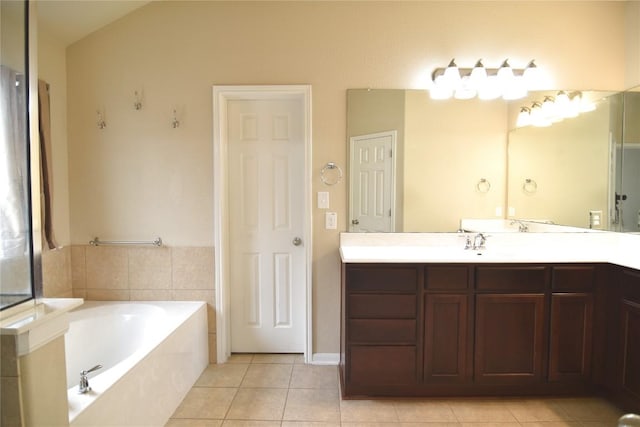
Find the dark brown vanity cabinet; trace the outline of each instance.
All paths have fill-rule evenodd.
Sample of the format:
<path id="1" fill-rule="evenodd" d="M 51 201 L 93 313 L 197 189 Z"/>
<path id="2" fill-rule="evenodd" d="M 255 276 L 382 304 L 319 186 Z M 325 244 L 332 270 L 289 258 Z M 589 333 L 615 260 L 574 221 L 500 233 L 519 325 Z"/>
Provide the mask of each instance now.
<path id="1" fill-rule="evenodd" d="M 561 392 L 580 388 L 566 388 L 565 384 L 582 386 L 590 381 L 591 368 L 595 265 L 503 264 L 389 264 L 343 264 L 341 376 L 344 396 L 419 395 L 463 395 L 509 393 L 516 394 Z M 631 306 L 630 322 L 635 326 L 640 317 Z"/>
<path id="2" fill-rule="evenodd" d="M 345 393 L 366 393 L 369 389 L 375 391 L 389 386 L 398 387 L 414 385 L 418 380 L 418 361 L 421 356 L 418 350 L 418 338 L 421 328 L 418 322 L 420 306 L 418 292 L 423 280 L 422 265 L 381 264 L 350 264 L 343 267 L 343 308 L 342 325 L 343 333 L 341 355 L 341 374 L 343 378 L 343 388 Z"/>

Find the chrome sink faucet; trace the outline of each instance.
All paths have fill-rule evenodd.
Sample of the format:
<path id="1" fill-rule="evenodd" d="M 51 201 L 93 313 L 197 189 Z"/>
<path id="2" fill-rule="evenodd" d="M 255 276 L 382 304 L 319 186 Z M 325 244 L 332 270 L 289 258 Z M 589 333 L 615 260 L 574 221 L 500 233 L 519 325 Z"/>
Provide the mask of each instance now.
<path id="1" fill-rule="evenodd" d="M 97 365 L 89 369 L 81 371 L 80 374 L 79 390 L 78 391 L 79 394 L 84 394 L 91 390 L 91 388 L 88 381 L 87 375 L 90 373 L 102 368 L 102 365 Z"/>
<path id="2" fill-rule="evenodd" d="M 471 236 L 467 235 L 464 249 L 467 250 L 471 249 L 476 250 L 485 249 L 486 237 L 483 233 L 477 233 L 474 237 L 472 242 Z"/>
<path id="3" fill-rule="evenodd" d="M 524 223 L 524 222 L 520 220 L 515 219 L 511 221 L 510 225 L 513 225 L 518 224 L 518 231 L 521 232 L 528 232 L 529 230 L 528 225 Z"/>

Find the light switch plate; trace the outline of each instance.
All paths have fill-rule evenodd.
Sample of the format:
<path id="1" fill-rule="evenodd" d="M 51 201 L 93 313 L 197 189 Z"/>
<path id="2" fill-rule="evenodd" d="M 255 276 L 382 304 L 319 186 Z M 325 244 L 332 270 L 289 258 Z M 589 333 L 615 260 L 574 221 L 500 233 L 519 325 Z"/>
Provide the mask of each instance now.
<path id="1" fill-rule="evenodd" d="M 329 207 L 329 193 L 327 192 L 318 192 L 317 195 L 317 205 L 319 209 L 328 209 Z"/>
<path id="2" fill-rule="evenodd" d="M 335 212 L 326 212 L 325 215 L 325 229 L 337 229 L 337 213 Z"/>

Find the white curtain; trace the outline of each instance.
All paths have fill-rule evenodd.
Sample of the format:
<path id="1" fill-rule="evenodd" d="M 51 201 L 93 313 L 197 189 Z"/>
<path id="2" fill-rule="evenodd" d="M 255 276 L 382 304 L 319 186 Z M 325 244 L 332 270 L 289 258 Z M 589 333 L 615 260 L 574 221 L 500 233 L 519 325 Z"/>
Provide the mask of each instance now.
<path id="1" fill-rule="evenodd" d="M 1 64 L 0 85 L 0 259 L 24 256 L 27 252 L 29 222 L 28 217 L 28 171 L 26 121 L 26 92 L 24 76 Z"/>

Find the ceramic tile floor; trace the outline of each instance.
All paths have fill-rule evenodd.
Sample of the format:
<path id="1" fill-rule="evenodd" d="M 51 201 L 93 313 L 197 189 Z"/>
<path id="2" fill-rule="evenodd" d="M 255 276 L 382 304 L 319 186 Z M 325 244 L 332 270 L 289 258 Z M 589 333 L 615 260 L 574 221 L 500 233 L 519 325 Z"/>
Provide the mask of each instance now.
<path id="1" fill-rule="evenodd" d="M 344 426 L 348 427 L 401 425 L 405 427 L 438 427 L 442 426 L 473 427 L 492 426 L 569 427 L 614 427 L 622 413 L 608 401 L 597 398 L 525 398 L 403 399 L 381 400 L 340 400 L 337 366 L 304 365 L 302 355 L 251 355 L 240 354 L 232 356 L 226 364 L 208 366 L 165 427 L 265 426 L 300 427 Z"/>

